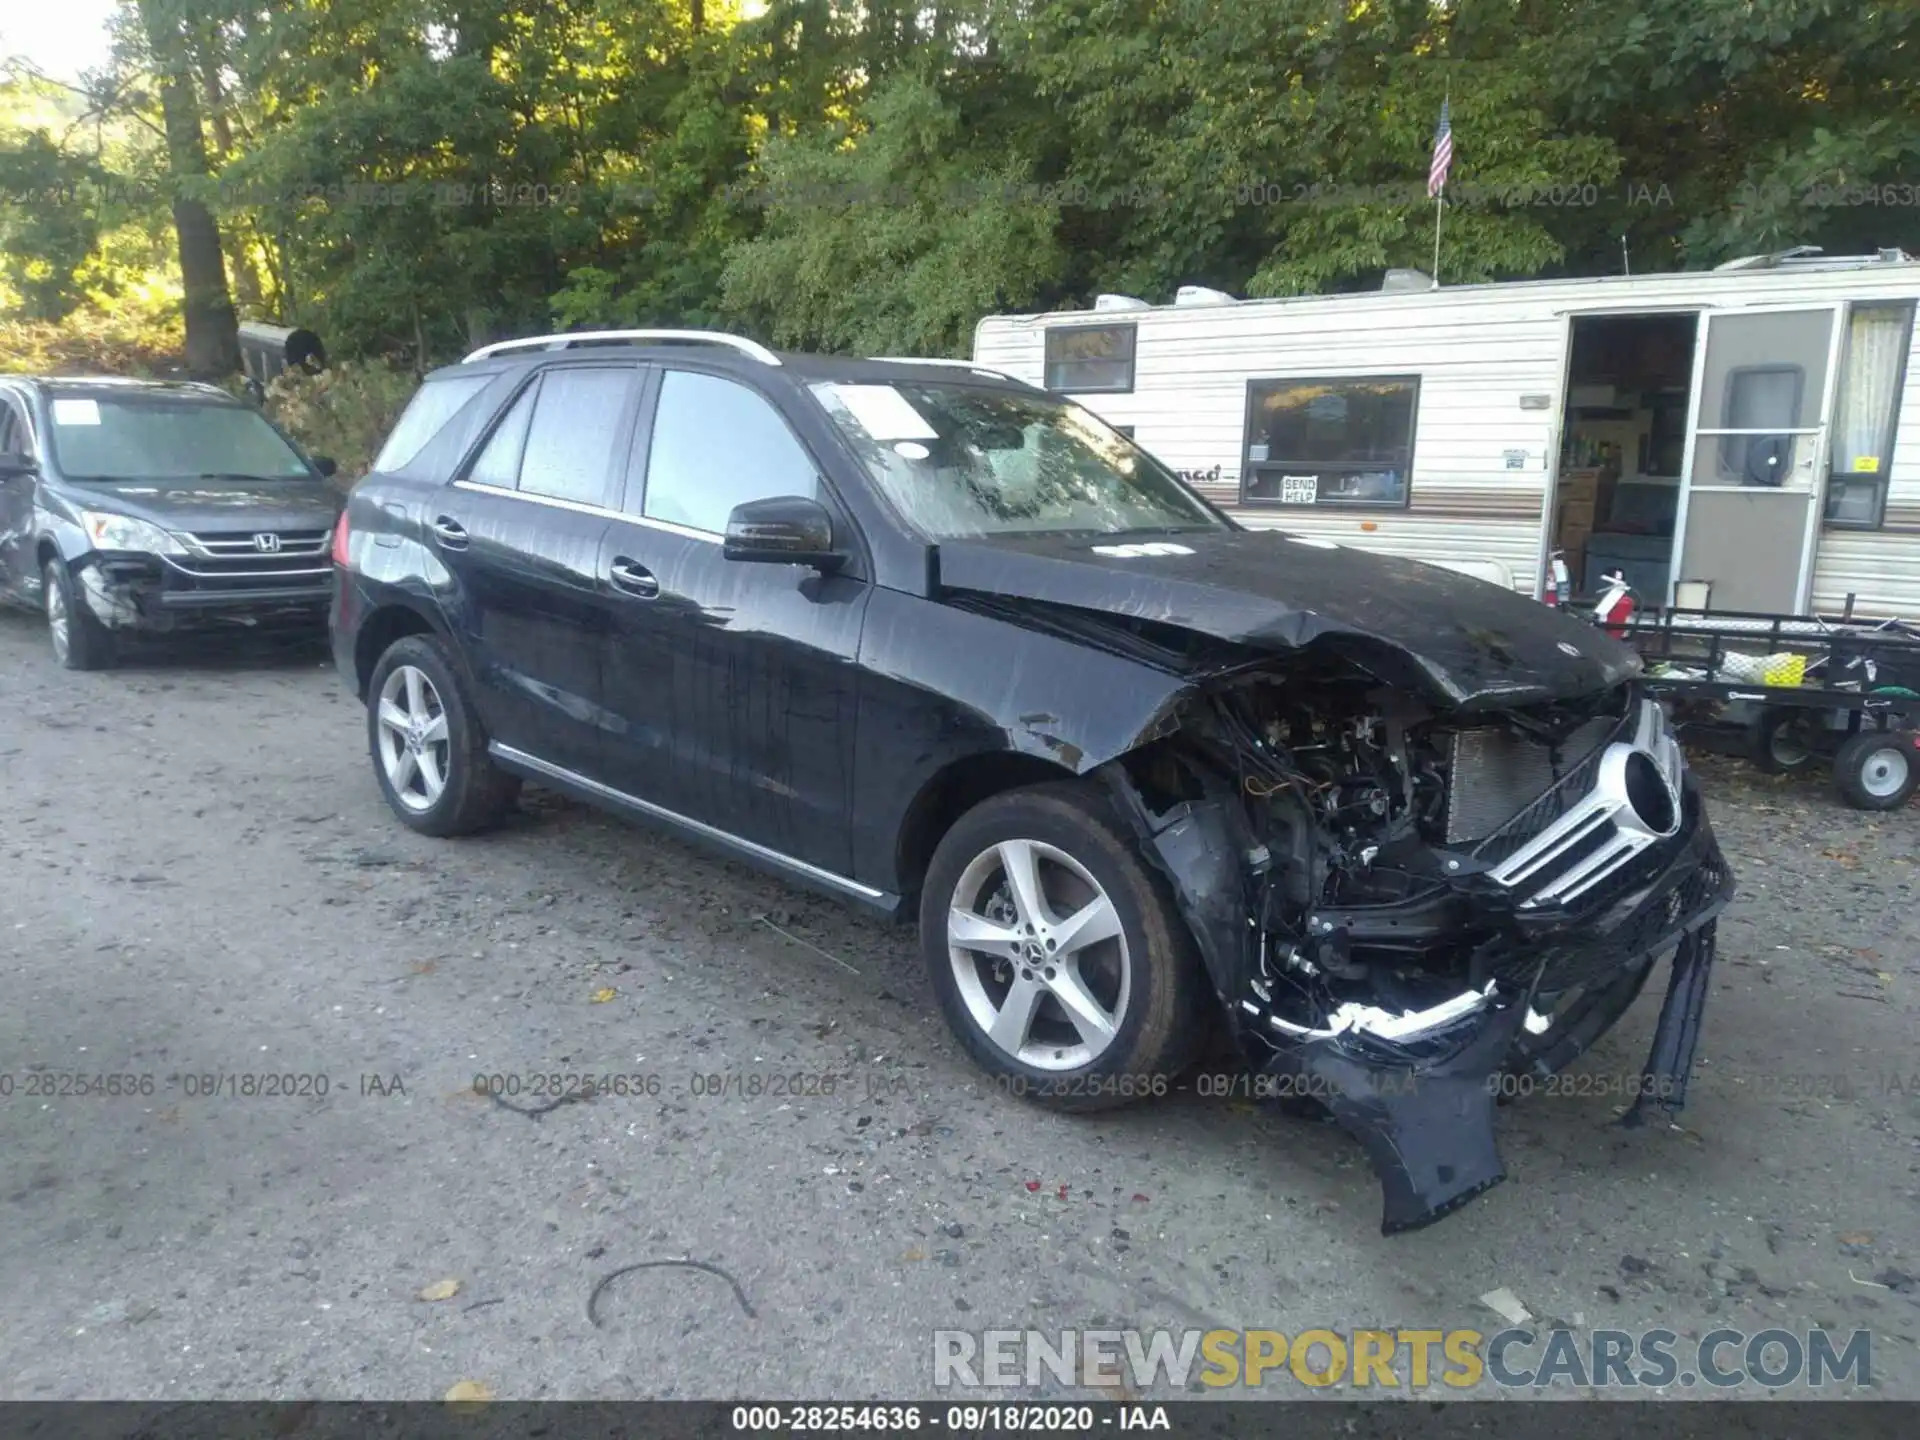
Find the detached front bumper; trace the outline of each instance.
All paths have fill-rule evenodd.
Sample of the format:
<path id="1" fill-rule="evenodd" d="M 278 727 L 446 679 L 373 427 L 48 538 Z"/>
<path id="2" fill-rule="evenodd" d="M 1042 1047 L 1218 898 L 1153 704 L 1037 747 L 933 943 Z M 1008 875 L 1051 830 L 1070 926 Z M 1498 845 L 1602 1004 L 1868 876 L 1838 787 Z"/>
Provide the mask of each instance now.
<path id="1" fill-rule="evenodd" d="M 1683 1106 L 1714 953 L 1715 920 L 1734 894 L 1734 879 L 1718 846 L 1691 777 L 1686 777 L 1681 832 L 1649 852 L 1613 890 L 1575 911 L 1536 916 L 1483 948 L 1473 989 L 1425 1013 L 1392 1016 L 1363 1006 L 1336 1018 L 1335 1034 L 1297 1035 L 1277 1053 L 1269 1069 L 1321 1099 L 1365 1147 L 1384 1188 L 1383 1233 L 1392 1234 L 1432 1224 L 1506 1178 L 1492 1128 L 1501 1075 L 1514 1067 L 1523 1028 L 1537 1029 L 1534 1001 L 1551 991 L 1616 983 L 1669 947 L 1675 950 L 1672 980 L 1628 1123 L 1638 1123 L 1649 1104 L 1671 1112 Z M 1553 1055 L 1552 1069 L 1564 1064 L 1607 1028 L 1605 1023 L 1569 1043 L 1535 1053 Z"/>
<path id="2" fill-rule="evenodd" d="M 111 631 L 156 634 L 234 626 L 253 628 L 323 628 L 331 592 L 329 573 L 324 562 L 310 574 L 308 565 L 262 565 L 258 571 L 198 575 L 158 556 L 105 554 L 85 557 L 71 567 L 79 597 L 93 617 Z"/>

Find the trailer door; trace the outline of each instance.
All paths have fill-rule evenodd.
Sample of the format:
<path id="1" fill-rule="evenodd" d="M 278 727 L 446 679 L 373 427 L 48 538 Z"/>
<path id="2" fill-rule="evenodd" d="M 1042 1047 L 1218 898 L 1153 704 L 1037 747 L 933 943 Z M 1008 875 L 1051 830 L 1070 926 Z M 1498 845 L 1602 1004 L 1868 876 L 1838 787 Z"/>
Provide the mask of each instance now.
<path id="1" fill-rule="evenodd" d="M 1819 475 L 1823 475 L 1839 332 L 1837 305 L 1788 309 L 1758 308 L 1709 313 L 1696 358 L 1676 528 L 1678 563 L 1671 569 L 1670 588 L 1682 580 L 1709 582 L 1714 609 L 1798 613 L 1805 605 L 1819 517 Z"/>

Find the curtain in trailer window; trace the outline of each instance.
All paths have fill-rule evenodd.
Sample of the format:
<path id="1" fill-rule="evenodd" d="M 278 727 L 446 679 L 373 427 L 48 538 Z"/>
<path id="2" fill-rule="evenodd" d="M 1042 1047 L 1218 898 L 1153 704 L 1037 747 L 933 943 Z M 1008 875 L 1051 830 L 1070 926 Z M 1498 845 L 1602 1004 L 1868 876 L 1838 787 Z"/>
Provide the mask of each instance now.
<path id="1" fill-rule="evenodd" d="M 1827 519 L 1833 523 L 1879 525 L 1898 411 L 1898 395 L 1911 336 L 1912 304 L 1855 306 L 1850 315 L 1831 444 L 1832 456 Z"/>
<path id="2" fill-rule="evenodd" d="M 1910 308 L 1856 308 L 1850 320 L 1838 418 L 1834 438 L 1834 467 L 1837 472 L 1878 474 L 1885 471 L 1895 393 L 1906 349 L 1911 312 Z"/>

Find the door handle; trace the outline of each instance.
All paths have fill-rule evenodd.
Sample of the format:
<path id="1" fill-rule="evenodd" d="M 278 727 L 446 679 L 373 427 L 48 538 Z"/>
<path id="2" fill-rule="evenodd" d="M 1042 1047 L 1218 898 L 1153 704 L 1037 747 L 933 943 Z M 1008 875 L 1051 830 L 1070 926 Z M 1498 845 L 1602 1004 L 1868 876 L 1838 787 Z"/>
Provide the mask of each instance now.
<path id="1" fill-rule="evenodd" d="M 438 515 L 431 523 L 431 528 L 434 534 L 446 548 L 457 549 L 465 548 L 468 543 L 468 533 L 457 521 L 446 515 Z"/>
<path id="2" fill-rule="evenodd" d="M 609 567 L 609 578 L 614 586 L 639 598 L 653 598 L 658 596 L 660 588 L 657 578 L 645 567 L 627 557 L 614 558 Z"/>

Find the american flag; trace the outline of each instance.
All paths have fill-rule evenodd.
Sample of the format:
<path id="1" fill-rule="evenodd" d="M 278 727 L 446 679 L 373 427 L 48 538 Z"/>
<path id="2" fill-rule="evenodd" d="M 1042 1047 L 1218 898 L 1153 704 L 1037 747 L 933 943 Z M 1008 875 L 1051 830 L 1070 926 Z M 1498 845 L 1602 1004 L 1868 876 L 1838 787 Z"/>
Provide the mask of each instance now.
<path id="1" fill-rule="evenodd" d="M 1429 177 L 1429 197 L 1438 197 L 1443 191 L 1452 157 L 1453 149 L 1450 119 L 1450 101 L 1444 100 L 1434 141 Z"/>

